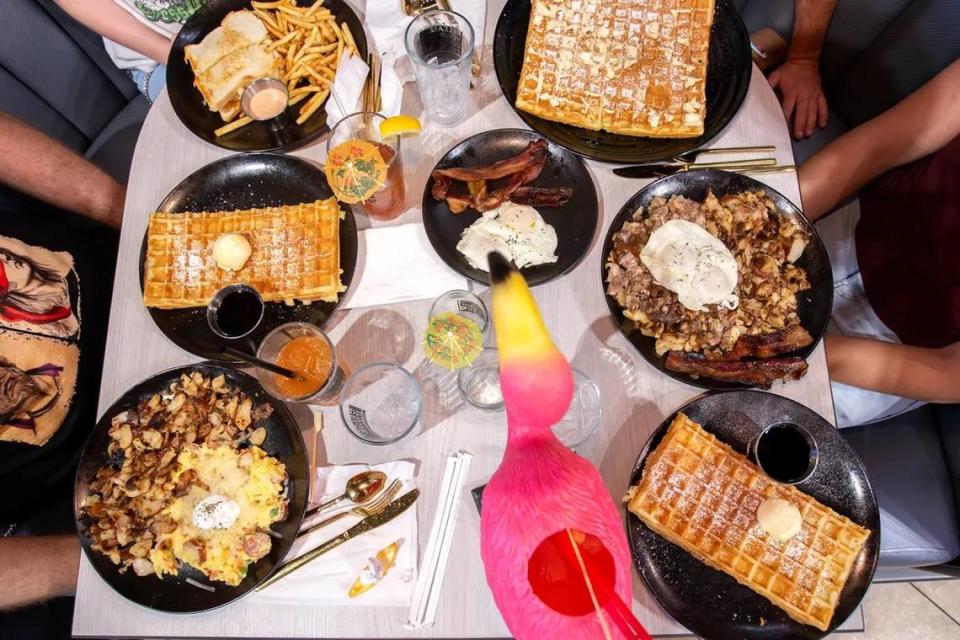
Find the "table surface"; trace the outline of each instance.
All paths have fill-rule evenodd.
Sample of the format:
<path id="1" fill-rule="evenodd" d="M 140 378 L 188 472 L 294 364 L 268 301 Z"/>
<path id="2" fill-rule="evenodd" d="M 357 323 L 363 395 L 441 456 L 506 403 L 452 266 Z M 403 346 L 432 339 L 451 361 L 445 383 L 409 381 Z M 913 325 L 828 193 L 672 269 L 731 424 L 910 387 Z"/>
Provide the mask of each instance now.
<path id="1" fill-rule="evenodd" d="M 502 637 L 510 636 L 494 604 L 479 559 L 479 515 L 465 492 L 434 628 L 405 631 L 406 609 L 388 608 L 263 605 L 246 598 L 211 613 L 175 616 L 150 610 L 125 600 L 104 583 L 86 559 L 82 558 L 73 626 L 75 636 L 120 637 Z M 533 290 L 550 332 L 570 362 L 596 380 L 605 402 L 602 430 L 578 451 L 598 467 L 613 498 L 623 496 L 638 453 L 653 430 L 680 406 L 702 391 L 673 380 L 649 366 L 618 331 L 605 303 L 601 282 L 601 247 L 606 230 L 622 204 L 647 182 L 614 177 L 609 164 L 586 162 L 598 190 L 603 218 L 586 259 L 571 273 Z M 474 454 L 466 488 L 483 485 L 499 464 L 506 441 L 505 418 L 479 412 L 460 401 L 454 374 L 441 374 L 425 363 L 419 341 L 431 300 L 380 307 L 340 310 L 327 326 L 339 354 L 353 368 L 376 359 L 403 363 L 423 383 L 425 408 L 415 435 L 388 447 L 368 446 L 349 435 L 336 412 L 324 408 L 326 426 L 318 443 L 317 464 L 376 463 L 403 457 L 420 461 L 418 481 L 423 493 L 418 505 L 421 554 L 432 524 L 444 462 L 451 452 L 464 448 Z M 180 181 L 199 168 L 230 153 L 195 138 L 177 119 L 165 92 L 147 115 L 135 152 L 128 186 L 100 398 L 101 413 L 133 383 L 165 369 L 198 360 L 163 337 L 142 305 L 138 275 L 140 247 L 149 214 Z M 443 129 L 427 123 L 420 137 L 402 142 L 407 183 L 407 211 L 393 223 L 419 222 L 421 193 L 434 163 L 455 143 L 478 132 L 499 128 L 526 128 L 499 91 L 489 52 L 503 0 L 489 1 L 483 43 L 483 75 L 471 95 L 474 102 L 470 117 L 458 126 Z M 781 165 L 794 162 L 788 132 L 777 98 L 755 67 L 749 91 L 740 113 L 711 146 L 775 145 Z M 772 391 L 797 400 L 834 422 L 834 411 L 822 345 L 809 357 L 809 371 L 802 380 L 775 387 Z M 685 630 L 659 607 L 634 570 L 633 610 L 651 633 L 661 635 L 683 634 Z M 799 205 L 799 185 L 794 172 L 757 176 Z M 325 154 L 323 139 L 293 153 L 320 163 Z M 404 95 L 404 113 L 420 113 L 419 99 L 412 82 Z M 308 408 L 293 407 L 305 430 L 313 423 Z M 843 628 L 863 628 L 860 609 Z M 358 226 L 370 226 L 365 216 L 359 215 Z M 486 288 L 472 285 L 488 301 Z M 361 245 L 358 278 L 364 250 Z"/>

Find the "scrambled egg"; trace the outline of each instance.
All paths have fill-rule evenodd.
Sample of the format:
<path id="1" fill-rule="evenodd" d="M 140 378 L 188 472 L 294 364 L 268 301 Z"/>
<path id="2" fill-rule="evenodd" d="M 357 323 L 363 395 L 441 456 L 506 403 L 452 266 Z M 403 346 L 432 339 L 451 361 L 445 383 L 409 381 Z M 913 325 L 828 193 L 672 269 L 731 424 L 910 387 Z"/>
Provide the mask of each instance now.
<path id="1" fill-rule="evenodd" d="M 158 576 L 178 573 L 177 559 L 200 570 L 211 579 L 235 586 L 244 579 L 249 564 L 269 553 L 272 539 L 265 533 L 272 523 L 286 518 L 287 503 L 284 494 L 286 471 L 282 463 L 255 445 L 240 451 L 228 446 L 215 447 L 188 445 L 177 457 L 178 466 L 173 478 L 186 490 L 163 511 L 164 515 L 178 524 L 171 533 L 160 536 L 149 557 Z M 225 505 L 228 509 L 216 508 Z"/>

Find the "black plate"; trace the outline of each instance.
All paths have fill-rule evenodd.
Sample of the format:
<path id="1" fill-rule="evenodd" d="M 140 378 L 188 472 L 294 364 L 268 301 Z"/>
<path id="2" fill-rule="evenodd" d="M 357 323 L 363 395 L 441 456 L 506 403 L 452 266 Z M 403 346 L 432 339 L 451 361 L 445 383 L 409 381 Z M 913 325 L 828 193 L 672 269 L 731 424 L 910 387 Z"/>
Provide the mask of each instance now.
<path id="1" fill-rule="evenodd" d="M 824 637 L 837 628 L 856 609 L 872 580 L 880 551 L 880 520 L 876 500 L 864 467 L 856 454 L 835 428 L 813 411 L 789 399 L 760 391 L 738 391 L 703 395 L 679 410 L 742 454 L 746 453 L 748 444 L 761 429 L 772 424 L 788 421 L 806 428 L 816 440 L 819 452 L 818 467 L 808 479 L 797 485 L 798 489 L 871 531 L 863 549 L 855 560 L 828 632 L 823 632 L 793 620 L 768 600 L 723 573 L 709 567 L 647 527 L 639 518 L 627 511 L 627 531 L 636 567 L 658 602 L 681 624 L 700 637 L 709 640 L 737 640 L 770 639 L 813 640 Z M 630 487 L 639 482 L 647 456 L 660 442 L 673 418 L 671 414 L 653 434 L 642 450 L 630 479 Z"/>
<path id="2" fill-rule="evenodd" d="M 161 372 L 141 382 L 122 395 L 101 417 L 86 443 L 77 472 L 74 497 L 76 524 L 81 543 L 88 559 L 102 578 L 121 595 L 135 603 L 161 611 L 184 613 L 209 610 L 236 600 L 256 587 L 279 565 L 296 539 L 306 508 L 309 484 L 307 459 L 299 427 L 285 405 L 268 394 L 254 378 L 240 371 L 210 363 L 201 363 Z M 121 575 L 116 566 L 104 555 L 91 549 L 92 541 L 88 535 L 88 523 L 79 510 L 99 469 L 108 463 L 107 452 L 111 422 L 114 416 L 137 405 L 140 401 L 164 390 L 183 373 L 189 373 L 197 370 L 207 376 L 225 375 L 228 382 L 250 396 L 255 403 L 269 402 L 275 410 L 265 423 L 267 437 L 261 448 L 284 463 L 288 476 L 289 515 L 285 520 L 274 524 L 271 529 L 282 536 L 274 539 L 271 550 L 267 556 L 251 564 L 245 578 L 235 587 L 210 580 L 198 570 L 185 564 L 181 566 L 178 576 L 137 576 L 132 569 Z M 186 582 L 187 577 L 215 588 L 214 592 L 205 590 Z"/>
<path id="3" fill-rule="evenodd" d="M 496 73 L 504 96 L 525 123 L 551 140 L 583 156 L 602 161 L 620 163 L 638 163 L 665 160 L 683 152 L 704 146 L 721 132 L 737 113 L 747 93 L 752 73 L 752 64 L 748 34 L 740 16 L 730 0 L 717 0 L 708 56 L 705 127 L 702 135 L 690 138 L 644 138 L 590 130 L 543 119 L 515 108 L 517 86 L 522 67 L 531 6 L 530 0 L 507 0 L 496 27 L 493 51 Z"/>
<path id="4" fill-rule="evenodd" d="M 287 111 L 288 118 L 283 128 L 276 128 L 265 122 L 253 122 L 231 133 L 218 137 L 213 133 L 225 124 L 217 113 L 208 109 L 201 94 L 194 85 L 194 74 L 184 56 L 184 49 L 187 45 L 199 43 L 206 35 L 219 26 L 224 17 L 232 11 L 251 9 L 251 0 L 209 0 L 186 21 L 172 45 L 166 72 L 166 85 L 173 108 L 179 118 L 190 131 L 207 142 L 234 151 L 264 151 L 296 148 L 328 131 L 326 111 L 323 105 L 301 125 L 296 124 L 300 105 L 290 106 Z M 324 4 L 337 18 L 338 24 L 347 23 L 356 42 L 359 54 L 366 60 L 367 45 L 361 21 L 344 0 L 325 0 Z M 296 0 L 300 6 L 312 5 L 312 0 Z"/>
<path id="5" fill-rule="evenodd" d="M 574 154 L 548 141 L 550 158 L 542 173 L 531 185 L 541 187 L 566 186 L 573 188 L 573 196 L 563 207 L 537 207 L 544 221 L 555 228 L 558 236 L 558 262 L 524 268 L 522 272 L 529 285 L 538 285 L 568 272 L 581 261 L 588 251 L 596 231 L 599 214 L 598 198 L 593 181 L 582 160 Z M 459 214 L 452 214 L 445 201 L 436 201 L 430 194 L 433 179 L 428 179 L 422 202 L 423 222 L 426 233 L 434 249 L 447 265 L 465 277 L 484 285 L 489 285 L 489 273 L 473 268 L 455 248 L 463 231 L 478 219 L 479 213 L 471 208 Z M 531 142 L 542 138 L 532 131 L 515 129 L 501 129 L 478 134 L 460 142 L 444 155 L 434 169 L 456 166 L 480 166 L 518 154 Z"/>
<path id="6" fill-rule="evenodd" d="M 206 165 L 183 180 L 163 201 L 157 210 L 168 213 L 229 210 L 297 204 L 332 197 L 323 171 L 303 160 L 290 156 L 267 153 L 256 153 L 231 156 Z M 320 301 L 307 305 L 302 304 L 266 303 L 262 322 L 250 335 L 238 340 L 223 340 L 210 330 L 206 316 L 206 307 L 175 309 L 148 308 L 148 312 L 162 332 L 179 347 L 203 358 L 234 363 L 235 358 L 219 353 L 223 342 L 253 354 L 266 334 L 274 328 L 288 322 L 305 322 L 322 327 L 347 295 L 342 291 L 336 303 Z M 355 269 L 358 250 L 358 237 L 355 220 L 350 209 L 341 205 L 344 216 L 339 226 L 340 243 L 341 283 L 349 288 Z M 139 274 L 142 292 L 147 239 L 145 233 L 140 256 Z"/>
<path id="7" fill-rule="evenodd" d="M 829 322 L 833 300 L 833 278 L 828 254 L 818 233 L 795 205 L 779 192 L 752 178 L 736 173 L 713 170 L 698 170 L 680 173 L 662 178 L 648 184 L 623 205 L 607 231 L 601 261 L 601 285 L 606 293 L 606 261 L 613 247 L 613 236 L 639 207 L 647 208 L 651 200 L 657 196 L 668 198 L 672 195 L 680 195 L 702 202 L 710 190 L 718 197 L 748 190 L 763 190 L 772 200 L 781 213 L 797 220 L 810 235 L 811 239 L 797 265 L 806 270 L 812 288 L 797 294 L 798 312 L 801 324 L 815 340 L 807 347 L 782 355 L 807 358 L 817 346 Z M 662 372 L 682 382 L 706 389 L 724 390 L 749 388 L 753 385 L 699 378 L 665 369 L 664 358 L 656 355 L 654 338 L 645 336 L 634 328 L 634 323 L 623 315 L 621 307 L 613 297 L 605 294 L 608 306 L 620 330 L 647 361 Z"/>

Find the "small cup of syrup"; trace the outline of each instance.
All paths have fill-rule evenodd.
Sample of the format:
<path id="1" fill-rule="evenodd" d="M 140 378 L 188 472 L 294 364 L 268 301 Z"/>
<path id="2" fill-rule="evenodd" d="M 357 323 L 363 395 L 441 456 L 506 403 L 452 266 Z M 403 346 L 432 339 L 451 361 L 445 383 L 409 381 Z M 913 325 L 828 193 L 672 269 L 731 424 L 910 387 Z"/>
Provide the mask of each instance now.
<path id="1" fill-rule="evenodd" d="M 244 284 L 236 284 L 225 287 L 216 293 L 207 307 L 207 319 L 210 329 L 218 336 L 228 339 L 236 339 L 245 337 L 255 330 L 262 320 L 264 313 L 264 302 L 259 293 L 251 286 Z"/>
<path id="2" fill-rule="evenodd" d="M 764 473 L 774 481 L 785 484 L 797 484 L 809 478 L 815 470 L 818 460 L 818 447 L 811 433 L 801 426 L 787 422 L 768 425 L 753 441 L 750 446 L 750 454 Z"/>
<path id="3" fill-rule="evenodd" d="M 272 120 L 285 112 L 289 101 L 289 94 L 286 84 L 277 78 L 269 77 L 264 77 L 251 82 L 244 90 L 241 96 L 241 107 L 244 113 L 253 120 L 262 121 Z"/>

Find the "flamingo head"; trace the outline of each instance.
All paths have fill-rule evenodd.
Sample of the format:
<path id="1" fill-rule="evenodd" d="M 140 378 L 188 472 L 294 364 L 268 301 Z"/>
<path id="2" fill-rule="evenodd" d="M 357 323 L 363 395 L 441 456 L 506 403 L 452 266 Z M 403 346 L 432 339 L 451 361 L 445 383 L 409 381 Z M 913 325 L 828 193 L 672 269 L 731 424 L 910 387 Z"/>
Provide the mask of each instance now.
<path id="1" fill-rule="evenodd" d="M 500 359 L 500 384 L 509 424 L 513 427 L 548 429 L 563 417 L 570 405 L 573 391 L 573 379 L 569 364 L 553 343 L 542 320 L 535 301 L 522 275 L 499 253 L 490 253 L 488 257 L 492 291 L 492 313 Z"/>

